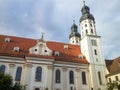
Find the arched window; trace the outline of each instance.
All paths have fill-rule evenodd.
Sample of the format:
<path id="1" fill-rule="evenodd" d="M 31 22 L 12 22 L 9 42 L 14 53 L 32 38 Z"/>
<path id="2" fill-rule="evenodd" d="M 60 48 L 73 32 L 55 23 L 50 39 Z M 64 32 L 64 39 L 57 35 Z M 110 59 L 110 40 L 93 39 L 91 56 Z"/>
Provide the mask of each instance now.
<path id="1" fill-rule="evenodd" d="M 23 67 L 18 67 L 16 73 L 15 81 L 20 81 L 21 80 L 22 68 Z"/>
<path id="2" fill-rule="evenodd" d="M 82 84 L 86 84 L 86 74 L 83 70 L 82 75 Z"/>
<path id="3" fill-rule="evenodd" d="M 56 77 L 55 81 L 56 79 L 56 83 L 60 83 L 60 70 L 58 68 L 55 73 L 57 75 L 55 75 Z"/>
<path id="4" fill-rule="evenodd" d="M 70 70 L 69 75 L 70 84 L 74 84 L 74 74 L 72 70 L 71 72 Z"/>
<path id="5" fill-rule="evenodd" d="M 35 78 L 36 81 L 41 81 L 42 73 L 42 68 L 41 67 L 37 67 L 36 69 Z"/>
<path id="6" fill-rule="evenodd" d="M 6 69 L 5 65 L 1 65 L 0 70 L 1 71 L 4 73 L 5 71 L 5 67 Z"/>
<path id="7" fill-rule="evenodd" d="M 35 88 L 35 90 L 41 90 L 39 88 Z"/>

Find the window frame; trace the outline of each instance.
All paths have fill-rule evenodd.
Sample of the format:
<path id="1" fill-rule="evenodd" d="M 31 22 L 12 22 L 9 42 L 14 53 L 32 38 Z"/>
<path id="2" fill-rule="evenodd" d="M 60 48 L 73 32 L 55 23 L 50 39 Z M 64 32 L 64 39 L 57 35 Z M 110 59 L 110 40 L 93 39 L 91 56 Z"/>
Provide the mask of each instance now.
<path id="1" fill-rule="evenodd" d="M 55 72 L 55 83 L 61 83 L 61 73 L 59 69 L 58 68 Z"/>
<path id="2" fill-rule="evenodd" d="M 0 71 L 4 73 L 5 73 L 6 66 L 5 65 L 1 65 L 0 67 Z"/>
<path id="3" fill-rule="evenodd" d="M 98 73 L 99 84 L 102 85 L 102 83 L 101 72 L 99 70 Z"/>
<path id="4" fill-rule="evenodd" d="M 42 80 L 42 69 L 39 65 L 36 69 L 35 74 L 35 81 L 39 81 L 38 82 Z"/>
<path id="5" fill-rule="evenodd" d="M 74 84 L 74 73 L 71 69 L 71 71 L 69 71 L 69 82 L 70 84 Z"/>
<path id="6" fill-rule="evenodd" d="M 20 66 L 18 67 L 17 67 L 15 79 L 15 81 L 21 81 L 22 71 L 22 67 Z"/>
<path id="7" fill-rule="evenodd" d="M 86 73 L 85 71 L 82 71 L 82 84 L 86 85 L 87 84 Z"/>

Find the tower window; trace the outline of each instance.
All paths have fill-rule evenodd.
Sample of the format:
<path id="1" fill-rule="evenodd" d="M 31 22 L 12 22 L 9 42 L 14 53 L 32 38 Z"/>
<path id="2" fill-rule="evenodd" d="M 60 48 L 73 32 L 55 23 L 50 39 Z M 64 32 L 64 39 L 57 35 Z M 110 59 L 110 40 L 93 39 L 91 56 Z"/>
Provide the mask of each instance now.
<path id="1" fill-rule="evenodd" d="M 93 46 L 97 46 L 97 44 L 96 40 L 93 40 L 92 38 L 91 42 Z"/>
<path id="2" fill-rule="evenodd" d="M 92 24 L 89 25 L 92 27 Z"/>
<path id="3" fill-rule="evenodd" d="M 102 85 L 102 83 L 101 74 L 99 70 L 98 75 L 100 85 Z"/>
<path id="4" fill-rule="evenodd" d="M 83 70 L 82 75 L 82 84 L 86 84 L 86 74 Z"/>
<path id="5" fill-rule="evenodd" d="M 97 55 L 97 50 L 95 48 L 94 51 L 95 55 Z"/>
<path id="6" fill-rule="evenodd" d="M 86 28 L 86 34 L 88 34 L 88 30 Z"/>
<path id="7" fill-rule="evenodd" d="M 87 27 L 87 24 L 85 24 L 85 27 Z"/>
<path id="8" fill-rule="evenodd" d="M 117 82 L 118 80 L 119 82 L 118 76 L 115 76 Z"/>
<path id="9" fill-rule="evenodd" d="M 109 82 L 111 83 L 111 78 L 109 78 Z"/>
<path id="10" fill-rule="evenodd" d="M 93 33 L 93 29 L 91 29 L 91 33 Z"/>

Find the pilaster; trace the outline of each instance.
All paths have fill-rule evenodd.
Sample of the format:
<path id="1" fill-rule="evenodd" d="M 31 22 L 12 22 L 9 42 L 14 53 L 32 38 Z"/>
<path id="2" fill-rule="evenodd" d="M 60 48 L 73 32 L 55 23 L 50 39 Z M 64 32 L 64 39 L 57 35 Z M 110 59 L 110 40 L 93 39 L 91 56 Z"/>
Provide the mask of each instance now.
<path id="1" fill-rule="evenodd" d="M 10 77 L 11 75 L 14 82 L 16 72 L 15 71 L 15 67 L 16 65 L 12 63 L 10 64 L 9 65 L 10 73 L 9 71 Z"/>
<path id="2" fill-rule="evenodd" d="M 82 86 L 81 82 L 80 71 L 82 71 L 78 68 L 76 68 L 75 71 L 75 86 L 76 90 L 81 90 L 81 84 Z"/>
<path id="3" fill-rule="evenodd" d="M 31 81 L 30 83 L 31 74 L 32 64 L 30 63 L 26 63 L 24 66 L 25 70 L 24 72 L 24 76 L 23 81 L 25 86 L 26 84 L 26 90 L 30 90 L 30 85 Z"/>
<path id="4" fill-rule="evenodd" d="M 48 90 L 53 90 L 53 80 L 52 82 L 53 78 L 53 67 L 54 66 L 50 65 L 48 66 L 47 67 L 48 71 L 47 82 L 46 88 L 48 88 Z"/>
<path id="5" fill-rule="evenodd" d="M 67 81 L 69 81 L 65 79 L 67 79 L 67 72 L 68 68 L 67 67 L 63 67 L 62 69 L 63 73 L 63 79 L 62 77 L 63 81 L 63 90 L 67 90 Z"/>

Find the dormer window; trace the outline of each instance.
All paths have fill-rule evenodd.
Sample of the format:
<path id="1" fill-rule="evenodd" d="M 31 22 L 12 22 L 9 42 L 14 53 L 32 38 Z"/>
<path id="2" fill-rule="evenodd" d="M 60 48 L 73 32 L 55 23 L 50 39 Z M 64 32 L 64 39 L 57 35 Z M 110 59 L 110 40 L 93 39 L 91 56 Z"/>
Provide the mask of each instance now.
<path id="1" fill-rule="evenodd" d="M 55 56 L 59 56 L 59 52 L 57 51 L 55 51 L 54 54 Z"/>
<path id="2" fill-rule="evenodd" d="M 5 40 L 5 42 L 10 42 L 10 38 L 8 37 L 6 37 Z"/>
<path id="3" fill-rule="evenodd" d="M 68 45 L 64 45 L 64 49 L 68 49 Z"/>
<path id="4" fill-rule="evenodd" d="M 84 55 L 80 54 L 79 53 L 78 58 L 82 59 L 84 57 L 82 56 Z"/>
<path id="5" fill-rule="evenodd" d="M 19 52 L 19 50 L 20 50 L 18 46 L 14 47 L 13 51 L 15 52 Z"/>

